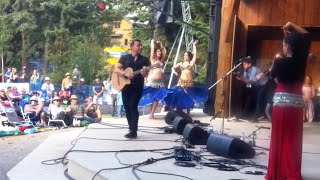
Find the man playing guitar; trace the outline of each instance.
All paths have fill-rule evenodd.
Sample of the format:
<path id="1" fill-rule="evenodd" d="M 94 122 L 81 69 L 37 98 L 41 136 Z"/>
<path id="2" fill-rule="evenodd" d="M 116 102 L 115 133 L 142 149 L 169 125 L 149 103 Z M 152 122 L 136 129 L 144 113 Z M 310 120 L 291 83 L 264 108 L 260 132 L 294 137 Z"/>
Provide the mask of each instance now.
<path id="1" fill-rule="evenodd" d="M 122 90 L 122 97 L 128 123 L 129 127 L 129 133 L 124 136 L 127 138 L 136 138 L 137 134 L 139 114 L 138 109 L 138 104 L 142 95 L 144 84 L 144 77 L 148 76 L 148 71 L 146 67 L 150 65 L 150 61 L 145 57 L 140 54 L 141 53 L 142 45 L 140 40 L 133 40 L 130 45 L 131 50 L 131 54 L 125 55 L 120 58 L 119 62 L 115 65 L 114 72 L 120 76 L 123 76 L 131 80 L 131 83 L 124 86 Z M 134 71 L 141 70 L 141 73 L 135 75 L 131 72 L 125 71 L 126 68 L 132 68 Z"/>

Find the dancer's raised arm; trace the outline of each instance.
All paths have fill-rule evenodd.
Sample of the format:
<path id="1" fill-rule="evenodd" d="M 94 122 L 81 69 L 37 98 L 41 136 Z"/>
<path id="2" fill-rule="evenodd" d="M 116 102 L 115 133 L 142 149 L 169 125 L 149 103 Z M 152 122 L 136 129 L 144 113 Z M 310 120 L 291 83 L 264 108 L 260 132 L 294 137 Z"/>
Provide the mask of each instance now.
<path id="1" fill-rule="evenodd" d="M 198 40 L 195 40 L 193 43 L 193 57 L 191 61 L 190 60 L 190 65 L 193 66 L 195 64 L 196 60 L 196 45 L 198 42 Z"/>

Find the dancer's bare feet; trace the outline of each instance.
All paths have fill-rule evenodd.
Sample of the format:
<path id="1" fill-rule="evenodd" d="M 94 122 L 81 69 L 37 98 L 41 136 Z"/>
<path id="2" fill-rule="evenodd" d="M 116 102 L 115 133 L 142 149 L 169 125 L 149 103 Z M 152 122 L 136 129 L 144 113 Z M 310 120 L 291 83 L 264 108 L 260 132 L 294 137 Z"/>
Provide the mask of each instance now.
<path id="1" fill-rule="evenodd" d="M 154 115 L 151 115 L 150 113 L 149 119 L 154 119 Z"/>

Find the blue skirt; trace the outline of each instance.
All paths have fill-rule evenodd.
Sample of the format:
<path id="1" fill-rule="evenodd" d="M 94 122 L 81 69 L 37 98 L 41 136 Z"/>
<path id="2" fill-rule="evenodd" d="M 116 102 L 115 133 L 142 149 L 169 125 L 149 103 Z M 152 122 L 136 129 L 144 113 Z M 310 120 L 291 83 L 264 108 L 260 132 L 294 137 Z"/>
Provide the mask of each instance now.
<path id="1" fill-rule="evenodd" d="M 149 86 L 145 86 L 143 90 L 142 97 L 139 102 L 138 106 L 145 106 L 153 103 L 155 100 L 160 101 L 164 100 L 164 99 L 167 95 L 172 93 L 171 91 L 163 87 L 158 88 L 154 88 Z"/>
<path id="2" fill-rule="evenodd" d="M 173 87 L 169 89 L 174 93 L 167 94 L 169 95 L 164 98 L 165 105 L 171 109 L 175 109 L 179 110 L 193 108 L 195 103 L 202 103 L 206 101 L 208 97 L 208 92 L 207 88 L 203 87 L 189 87 L 183 88 L 179 86 L 173 86 Z"/>

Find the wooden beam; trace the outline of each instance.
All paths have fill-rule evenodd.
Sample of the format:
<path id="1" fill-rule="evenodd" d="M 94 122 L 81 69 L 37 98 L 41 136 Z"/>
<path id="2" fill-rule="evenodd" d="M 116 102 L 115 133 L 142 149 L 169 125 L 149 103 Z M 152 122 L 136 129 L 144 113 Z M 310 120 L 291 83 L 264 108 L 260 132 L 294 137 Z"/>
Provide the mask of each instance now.
<path id="1" fill-rule="evenodd" d="M 231 11 L 227 11 L 229 12 L 225 14 L 227 17 L 227 32 L 225 38 L 225 43 L 231 43 L 232 41 L 233 32 L 234 20 L 235 15 L 237 15 L 240 4 L 240 0 L 233 0 L 232 2 L 231 9 L 232 7 Z"/>

